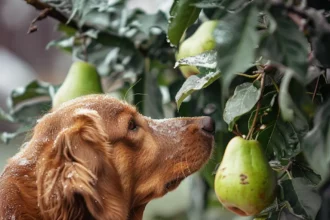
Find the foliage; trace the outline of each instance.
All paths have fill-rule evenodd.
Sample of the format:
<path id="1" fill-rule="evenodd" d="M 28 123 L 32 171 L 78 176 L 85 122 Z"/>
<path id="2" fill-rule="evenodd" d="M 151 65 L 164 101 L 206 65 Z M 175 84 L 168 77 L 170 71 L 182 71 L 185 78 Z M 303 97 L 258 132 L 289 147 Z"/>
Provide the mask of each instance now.
<path id="1" fill-rule="evenodd" d="M 130 10 L 125 7 L 125 1 L 117 0 L 108 1 L 50 0 L 41 0 L 44 4 L 53 7 L 53 17 L 63 22 L 63 16 L 68 22 L 58 24 L 58 31 L 63 32 L 63 37 L 49 43 L 48 47 L 55 47 L 72 54 L 73 59 L 83 59 L 95 65 L 100 74 L 108 81 L 106 92 L 115 92 L 138 106 L 142 113 L 154 117 L 210 115 L 216 120 L 217 128 L 216 139 L 218 144 L 214 159 L 203 169 L 202 174 L 209 186 L 213 186 L 213 171 L 220 159 L 229 139 L 235 134 L 260 141 L 274 170 L 278 171 L 278 180 L 279 188 L 276 203 L 262 212 L 259 217 L 270 219 L 330 219 L 329 213 L 325 212 L 320 197 L 325 203 L 330 200 L 323 192 L 327 192 L 330 185 L 329 166 L 330 153 L 329 112 L 329 73 L 330 42 L 329 5 L 310 1 L 260 0 L 175 0 L 169 13 L 159 11 L 154 14 L 148 14 L 138 9 Z M 33 82 L 25 87 L 13 91 L 9 100 L 9 113 L 0 110 L 0 119 L 19 123 L 23 126 L 18 132 L 24 131 L 35 123 L 37 117 L 49 109 L 49 101 L 57 87 L 41 82 Z M 190 36 L 201 23 L 209 19 L 220 21 L 213 33 L 216 44 L 215 50 L 176 62 L 174 54 L 177 49 L 172 45 L 180 45 L 180 41 Z M 174 66 L 193 64 L 198 67 L 201 73 L 185 79 Z M 2 133 L 1 139 L 7 141 L 15 134 Z"/>

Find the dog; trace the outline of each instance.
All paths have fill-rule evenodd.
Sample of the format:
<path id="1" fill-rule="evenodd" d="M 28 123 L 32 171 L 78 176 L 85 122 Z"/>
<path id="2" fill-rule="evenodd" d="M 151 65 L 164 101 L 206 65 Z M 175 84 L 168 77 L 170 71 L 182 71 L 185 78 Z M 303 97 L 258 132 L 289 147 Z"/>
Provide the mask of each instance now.
<path id="1" fill-rule="evenodd" d="M 108 220 L 141 220 L 143 216 L 143 211 L 150 200 L 160 197 L 177 187 L 184 178 L 200 169 L 208 160 L 213 150 L 215 125 L 213 120 L 209 117 L 179 118 L 156 120 L 143 116 L 132 106 L 124 102 L 106 95 L 89 95 L 69 101 L 54 109 L 39 119 L 31 135 L 31 139 L 23 145 L 19 152 L 9 160 L 0 177 L 0 220 L 28 220 L 32 219 L 55 220 L 85 220 L 89 219 Z"/>

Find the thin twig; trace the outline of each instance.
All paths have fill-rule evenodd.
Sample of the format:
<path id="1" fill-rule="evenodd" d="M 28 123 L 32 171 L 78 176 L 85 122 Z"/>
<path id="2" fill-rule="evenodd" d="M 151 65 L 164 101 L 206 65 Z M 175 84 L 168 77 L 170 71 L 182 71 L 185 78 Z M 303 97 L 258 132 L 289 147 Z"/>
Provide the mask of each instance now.
<path id="1" fill-rule="evenodd" d="M 37 0 L 24 0 L 26 3 L 34 7 L 39 10 L 44 11 L 45 9 L 49 10 L 46 15 L 46 17 L 49 16 L 59 21 L 60 22 L 76 29 L 79 29 L 78 26 L 75 21 L 71 20 L 68 23 L 68 18 L 60 12 L 55 9 L 55 8 L 50 6 L 50 5 L 43 3 Z M 88 27 L 84 25 L 81 29 L 83 30 L 88 29 Z"/>
<path id="2" fill-rule="evenodd" d="M 242 73 L 238 73 L 236 74 L 243 77 L 252 78 L 256 78 L 261 74 L 259 73 L 252 75 Z"/>
<path id="3" fill-rule="evenodd" d="M 28 30 L 27 34 L 33 33 L 34 32 L 38 30 L 38 27 L 35 25 L 37 21 L 39 21 L 45 19 L 48 15 L 52 9 L 50 8 L 46 8 L 42 10 L 38 16 L 34 19 L 32 21 Z"/>
<path id="4" fill-rule="evenodd" d="M 317 79 L 317 80 L 313 94 L 312 98 L 312 102 L 314 102 L 314 99 L 316 95 L 319 83 L 320 77 L 319 75 Z"/>
<path id="5" fill-rule="evenodd" d="M 264 85 L 265 79 L 265 75 L 263 72 L 261 75 L 261 88 L 260 97 L 258 101 L 256 110 L 255 114 L 251 128 L 248 133 L 247 137 L 246 138 L 248 141 L 252 136 L 253 132 L 254 132 L 257 121 L 258 116 L 260 108 L 261 108 L 261 102 L 263 95 Z"/>
<path id="6" fill-rule="evenodd" d="M 237 136 L 240 136 L 241 138 L 242 135 L 236 131 L 234 130 L 231 132 L 233 133 Z"/>
<path id="7" fill-rule="evenodd" d="M 239 129 L 237 124 L 235 124 L 236 133 L 240 136 L 242 136 L 242 134 Z"/>
<path id="8" fill-rule="evenodd" d="M 278 94 L 279 92 L 280 91 L 278 86 L 276 82 L 272 76 L 268 75 L 268 76 L 271 80 L 274 87 L 277 92 Z"/>

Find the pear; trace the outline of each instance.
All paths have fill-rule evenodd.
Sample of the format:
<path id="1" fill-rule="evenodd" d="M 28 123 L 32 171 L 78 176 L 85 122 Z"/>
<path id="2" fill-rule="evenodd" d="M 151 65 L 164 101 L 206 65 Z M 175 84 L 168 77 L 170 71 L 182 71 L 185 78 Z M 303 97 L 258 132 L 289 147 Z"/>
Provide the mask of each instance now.
<path id="1" fill-rule="evenodd" d="M 100 77 L 95 67 L 89 63 L 81 61 L 76 61 L 78 62 L 73 63 L 63 83 L 60 87 L 55 95 L 54 95 L 52 104 L 54 108 L 58 106 L 62 103 L 80 96 L 91 94 L 103 93 L 102 88 Z"/>
<path id="2" fill-rule="evenodd" d="M 218 198 L 224 207 L 232 212 L 242 216 L 251 216 L 259 213 L 273 202 L 276 196 L 276 189 L 277 183 L 275 173 L 270 166 L 258 141 L 252 140 L 246 140 L 240 137 L 234 137 L 228 144 L 219 168 L 218 168 L 215 179 L 215 191 Z"/>
<path id="3" fill-rule="evenodd" d="M 216 44 L 214 39 L 213 32 L 216 27 L 218 23 L 218 21 L 212 20 L 204 22 L 200 25 L 193 35 L 188 38 L 180 45 L 178 53 L 176 55 L 176 60 L 179 60 L 190 56 L 194 56 L 210 50 L 214 49 Z M 194 66 L 180 66 L 180 69 L 185 78 L 187 78 L 191 75 L 199 74 L 199 70 Z"/>

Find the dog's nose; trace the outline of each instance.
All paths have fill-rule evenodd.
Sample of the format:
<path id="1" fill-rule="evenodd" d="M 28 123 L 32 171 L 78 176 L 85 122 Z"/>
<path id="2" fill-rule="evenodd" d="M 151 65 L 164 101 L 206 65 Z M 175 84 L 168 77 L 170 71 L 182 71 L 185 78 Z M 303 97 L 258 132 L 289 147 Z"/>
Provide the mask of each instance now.
<path id="1" fill-rule="evenodd" d="M 215 121 L 210 117 L 207 116 L 203 118 L 202 121 L 202 129 L 206 132 L 213 134 L 215 133 Z"/>

